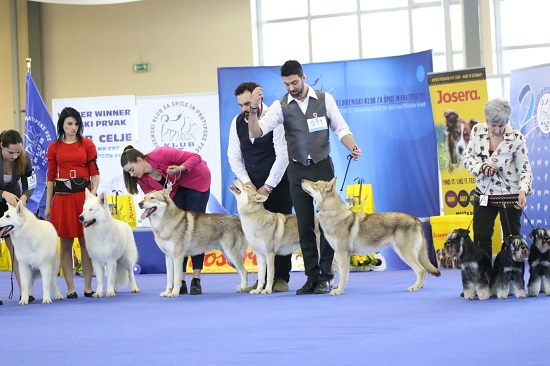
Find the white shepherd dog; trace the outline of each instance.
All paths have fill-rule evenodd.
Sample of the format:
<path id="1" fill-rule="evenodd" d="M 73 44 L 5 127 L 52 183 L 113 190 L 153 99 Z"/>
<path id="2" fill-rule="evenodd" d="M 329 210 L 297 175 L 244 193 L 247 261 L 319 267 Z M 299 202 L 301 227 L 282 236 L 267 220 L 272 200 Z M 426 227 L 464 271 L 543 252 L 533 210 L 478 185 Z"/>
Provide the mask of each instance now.
<path id="1" fill-rule="evenodd" d="M 19 263 L 19 270 L 21 282 L 21 294 L 20 305 L 28 305 L 29 295 L 32 293 L 34 278 L 38 276 L 38 270 L 42 277 L 43 285 L 43 304 L 52 304 L 50 292 L 53 287 L 57 301 L 64 299 L 58 288 L 57 277 L 60 266 L 60 261 L 57 249 L 58 243 L 58 235 L 53 225 L 48 221 L 40 220 L 19 201 L 15 207 L 8 204 L 8 209 L 0 219 L 0 237 L 9 234 L 12 239 L 15 253 Z"/>
<path id="2" fill-rule="evenodd" d="M 86 188 L 86 199 L 79 220 L 83 223 L 86 246 L 96 274 L 97 287 L 93 297 L 99 298 L 103 297 L 103 284 L 105 273 L 107 277 L 106 297 L 115 297 L 116 286 L 122 287 L 127 284 L 129 279 L 131 293 L 139 293 L 134 274 L 134 268 L 138 259 L 138 253 L 131 227 L 126 223 L 112 217 L 108 205 L 108 200 L 104 191 L 98 198 Z"/>

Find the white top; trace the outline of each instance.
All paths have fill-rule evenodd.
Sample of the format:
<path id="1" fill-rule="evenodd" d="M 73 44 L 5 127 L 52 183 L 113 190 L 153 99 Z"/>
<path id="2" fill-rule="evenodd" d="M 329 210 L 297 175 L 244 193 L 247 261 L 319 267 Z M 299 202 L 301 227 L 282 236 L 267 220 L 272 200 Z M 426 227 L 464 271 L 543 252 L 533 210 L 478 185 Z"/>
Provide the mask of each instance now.
<path id="1" fill-rule="evenodd" d="M 333 96 L 325 91 L 325 104 L 327 112 L 327 117 L 331 120 L 330 127 L 334 134 L 337 135 L 339 140 L 344 136 L 352 134 L 346 122 L 340 112 Z M 280 100 L 276 100 L 269 108 L 267 112 L 259 121 L 259 125 L 262 131 L 262 136 L 273 130 L 278 126 L 282 125 L 284 121 L 283 113 L 281 107 Z M 295 98 L 289 93 L 287 99 L 288 105 L 294 99 L 304 114 L 306 113 L 310 97 L 312 98 L 319 99 L 318 98 L 314 90 L 309 85 L 305 84 L 308 88 L 308 95 L 303 102 Z"/>
<path id="2" fill-rule="evenodd" d="M 276 187 L 282 179 L 288 165 L 288 158 L 287 143 L 284 134 L 284 129 L 283 125 L 278 125 L 273 131 L 273 141 L 276 157 L 275 161 L 271 169 L 268 178 L 264 183 L 272 187 Z M 233 118 L 230 128 L 227 154 L 229 163 L 233 172 L 239 180 L 245 183 L 251 180 L 246 170 L 240 146 L 240 141 L 237 134 L 236 123 L 238 115 Z M 268 106 L 262 103 L 262 115 L 258 117 L 262 119 L 268 111 Z M 250 142 L 254 143 L 255 138 L 250 138 Z M 248 123 L 247 119 L 244 120 Z"/>

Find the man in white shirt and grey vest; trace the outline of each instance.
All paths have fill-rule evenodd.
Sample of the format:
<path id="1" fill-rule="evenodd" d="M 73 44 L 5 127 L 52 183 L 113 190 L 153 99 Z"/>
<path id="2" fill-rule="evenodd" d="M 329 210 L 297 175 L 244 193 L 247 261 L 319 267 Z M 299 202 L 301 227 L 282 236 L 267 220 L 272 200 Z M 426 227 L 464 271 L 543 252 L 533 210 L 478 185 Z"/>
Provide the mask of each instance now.
<path id="1" fill-rule="evenodd" d="M 322 233 L 320 243 L 320 250 L 317 249 L 314 227 L 314 206 L 312 197 L 301 189 L 301 179 L 330 181 L 334 176 L 334 169 L 330 154 L 329 127 L 345 147 L 350 150 L 353 159 L 357 160 L 361 154 L 361 150 L 356 144 L 347 124 L 339 111 L 333 96 L 325 92 L 314 90 L 306 83 L 306 76 L 300 63 L 290 59 L 281 66 L 281 76 L 288 93 L 271 105 L 265 115 L 259 121 L 257 111 L 262 102 L 263 92 L 260 86 L 252 92 L 248 124 L 250 137 L 261 137 L 283 124 L 288 148 L 289 164 L 287 169 L 292 200 L 297 216 L 301 250 L 302 250 L 307 281 L 295 294 L 301 295 L 306 294 L 322 294 L 329 293 L 331 289 L 330 282 L 333 278 L 332 265 L 334 252 Z"/>
<path id="2" fill-rule="evenodd" d="M 233 120 L 230 127 L 227 156 L 230 166 L 236 177 L 246 184 L 254 186 L 260 194 L 268 197 L 263 206 L 269 211 L 286 214 L 292 214 L 292 203 L 290 195 L 289 183 L 286 171 L 288 164 L 287 144 L 284 135 L 284 127 L 280 125 L 272 131 L 259 138 L 249 138 L 248 121 L 250 113 L 251 97 L 253 90 L 261 86 L 254 82 L 244 82 L 235 89 L 234 93 L 242 113 L 236 116 Z M 288 285 L 292 265 L 291 261 L 292 255 L 275 255 L 275 268 L 273 292 L 283 292 L 288 291 Z M 262 102 L 256 112 L 260 117 L 267 112 L 268 106 Z M 257 287 L 257 282 L 244 290 L 247 292 Z"/>

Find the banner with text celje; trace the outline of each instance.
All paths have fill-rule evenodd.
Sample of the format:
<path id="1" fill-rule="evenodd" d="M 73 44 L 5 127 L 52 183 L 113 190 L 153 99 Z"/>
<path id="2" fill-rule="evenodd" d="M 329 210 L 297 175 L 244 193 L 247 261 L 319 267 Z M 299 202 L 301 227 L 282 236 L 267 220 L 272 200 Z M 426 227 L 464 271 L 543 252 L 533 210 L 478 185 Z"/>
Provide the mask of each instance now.
<path id="1" fill-rule="evenodd" d="M 484 122 L 484 106 L 488 99 L 485 68 L 472 68 L 450 72 L 432 73 L 428 74 L 428 81 L 432 108 L 436 130 L 438 154 L 438 162 L 441 180 L 443 206 L 445 215 L 455 215 L 459 214 L 472 215 L 473 211 L 472 201 L 475 188 L 475 178 L 464 168 L 462 159 L 466 152 L 472 127 L 479 122 Z"/>
<path id="2" fill-rule="evenodd" d="M 53 119 L 55 125 L 64 107 L 74 107 L 81 115 L 84 129 L 83 135 L 92 139 L 97 149 L 98 155 L 97 161 L 100 172 L 100 182 L 97 193 L 105 192 L 111 196 L 113 190 L 118 190 L 127 193 L 122 176 L 122 169 L 120 165 L 120 156 L 125 146 L 132 143 L 135 138 L 136 126 L 136 117 L 135 96 L 131 95 L 123 96 L 95 97 L 62 99 L 54 99 L 52 103 Z"/>
<path id="3" fill-rule="evenodd" d="M 510 80 L 510 101 L 512 109 L 511 125 L 519 130 L 525 136 L 533 175 L 533 194 L 527 197 L 527 205 L 524 209 L 525 214 L 522 223 L 522 235 L 527 238 L 533 227 L 549 227 L 550 187 L 549 181 L 550 163 L 550 64 L 546 64 L 523 69 L 512 70 Z"/>

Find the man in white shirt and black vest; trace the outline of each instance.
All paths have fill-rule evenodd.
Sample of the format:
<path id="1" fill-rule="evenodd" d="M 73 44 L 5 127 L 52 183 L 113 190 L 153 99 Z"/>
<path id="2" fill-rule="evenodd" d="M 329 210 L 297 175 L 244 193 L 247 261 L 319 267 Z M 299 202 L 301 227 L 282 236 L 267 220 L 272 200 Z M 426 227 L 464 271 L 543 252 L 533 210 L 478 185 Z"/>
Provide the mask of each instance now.
<path id="1" fill-rule="evenodd" d="M 333 279 L 332 264 L 334 253 L 323 234 L 321 234 L 320 250 L 317 249 L 314 227 L 314 206 L 312 197 L 301 189 L 301 179 L 330 181 L 334 176 L 334 169 L 330 154 L 329 127 L 349 151 L 355 161 L 361 156 L 361 149 L 356 145 L 348 126 L 339 111 L 333 96 L 328 93 L 312 89 L 306 82 L 306 76 L 300 63 L 291 59 L 281 66 L 281 76 L 288 93 L 271 105 L 266 113 L 260 120 L 254 111 L 261 105 L 263 94 L 261 87 L 254 89 L 251 96 L 250 114 L 248 120 L 249 133 L 251 137 L 261 137 L 283 124 L 287 142 L 289 159 L 288 174 L 292 200 L 297 217 L 299 234 L 307 281 L 296 293 L 300 295 L 307 294 L 322 294 L 329 293 L 331 289 L 330 281 Z"/>
<path id="2" fill-rule="evenodd" d="M 287 173 L 288 160 L 287 145 L 284 135 L 284 129 L 282 124 L 269 133 L 259 138 L 249 138 L 248 121 L 250 113 L 252 91 L 261 86 L 253 82 L 246 82 L 241 84 L 235 89 L 234 93 L 242 113 L 236 116 L 231 123 L 228 146 L 228 161 L 236 177 L 246 184 L 254 186 L 260 194 L 268 197 L 263 206 L 269 211 L 277 213 L 292 214 L 292 204 Z M 276 254 L 273 292 L 288 292 L 288 284 L 290 277 L 292 255 L 281 256 Z M 260 117 L 267 112 L 268 106 L 262 103 L 254 110 Z M 247 292 L 257 288 L 258 281 L 244 290 Z"/>

